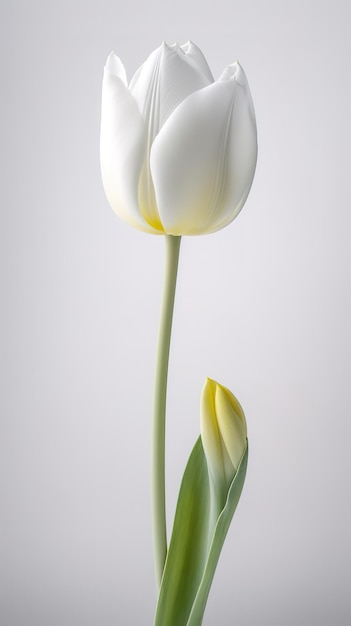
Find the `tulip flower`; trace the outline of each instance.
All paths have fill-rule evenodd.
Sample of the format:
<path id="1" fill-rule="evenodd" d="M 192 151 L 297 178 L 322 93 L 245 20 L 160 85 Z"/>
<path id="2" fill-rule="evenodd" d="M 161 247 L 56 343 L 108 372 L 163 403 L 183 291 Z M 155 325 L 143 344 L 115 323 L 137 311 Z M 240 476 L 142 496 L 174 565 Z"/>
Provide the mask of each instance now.
<path id="1" fill-rule="evenodd" d="M 149 233 L 180 236 L 211 233 L 226 226 L 236 217 L 244 204 L 252 183 L 257 159 L 257 144 L 255 114 L 248 84 L 244 71 L 237 62 L 227 67 L 215 82 L 201 50 L 189 41 L 186 45 L 162 45 L 152 53 L 128 84 L 124 67 L 120 59 L 112 52 L 106 62 L 103 83 L 101 128 L 101 166 L 104 189 L 110 205 L 119 217 L 134 227 Z"/>
<path id="2" fill-rule="evenodd" d="M 238 401 L 229 389 L 208 378 L 202 391 L 201 404 L 201 415 L 200 419 L 202 444 L 204 449 L 211 483 L 216 495 L 216 499 L 220 508 L 223 506 L 228 490 L 237 470 L 247 446 L 247 428 L 244 413 Z"/>

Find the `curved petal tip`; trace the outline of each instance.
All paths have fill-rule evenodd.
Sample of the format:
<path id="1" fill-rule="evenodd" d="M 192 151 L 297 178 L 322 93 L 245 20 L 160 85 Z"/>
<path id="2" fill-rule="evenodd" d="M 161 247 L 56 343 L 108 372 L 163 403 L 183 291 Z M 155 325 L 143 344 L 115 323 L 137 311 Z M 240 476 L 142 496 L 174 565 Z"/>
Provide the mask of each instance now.
<path id="1" fill-rule="evenodd" d="M 121 79 L 126 86 L 127 82 L 127 79 L 125 67 L 119 57 L 112 51 L 107 58 L 105 66 L 105 69 L 113 75 Z"/>

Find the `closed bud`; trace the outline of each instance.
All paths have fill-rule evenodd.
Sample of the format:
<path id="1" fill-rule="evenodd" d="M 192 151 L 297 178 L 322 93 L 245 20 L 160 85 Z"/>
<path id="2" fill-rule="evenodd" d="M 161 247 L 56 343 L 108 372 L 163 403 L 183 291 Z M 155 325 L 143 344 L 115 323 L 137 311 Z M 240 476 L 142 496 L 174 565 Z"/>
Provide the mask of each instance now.
<path id="1" fill-rule="evenodd" d="M 211 379 L 207 379 L 202 392 L 201 403 L 201 432 L 202 442 L 207 462 L 211 485 L 217 494 L 221 496 L 221 500 L 226 497 L 230 485 L 236 473 L 247 445 L 247 427 L 244 413 L 240 404 L 230 390 Z"/>

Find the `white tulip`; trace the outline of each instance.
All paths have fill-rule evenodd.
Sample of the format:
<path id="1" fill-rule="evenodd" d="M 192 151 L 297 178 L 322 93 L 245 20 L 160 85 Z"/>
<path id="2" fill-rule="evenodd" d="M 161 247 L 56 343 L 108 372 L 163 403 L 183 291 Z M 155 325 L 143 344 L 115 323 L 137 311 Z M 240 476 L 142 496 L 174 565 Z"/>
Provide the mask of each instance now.
<path id="1" fill-rule="evenodd" d="M 101 166 L 104 188 L 110 205 L 120 218 L 136 228 L 153 234 L 190 235 L 210 233 L 226 226 L 238 215 L 249 193 L 255 170 L 257 155 L 257 139 L 254 109 L 246 77 L 238 62 L 228 66 L 215 82 L 203 54 L 192 42 L 181 46 L 162 44 L 137 71 L 128 86 L 124 65 L 115 54 L 111 53 L 106 62 L 103 83 L 101 131 Z"/>

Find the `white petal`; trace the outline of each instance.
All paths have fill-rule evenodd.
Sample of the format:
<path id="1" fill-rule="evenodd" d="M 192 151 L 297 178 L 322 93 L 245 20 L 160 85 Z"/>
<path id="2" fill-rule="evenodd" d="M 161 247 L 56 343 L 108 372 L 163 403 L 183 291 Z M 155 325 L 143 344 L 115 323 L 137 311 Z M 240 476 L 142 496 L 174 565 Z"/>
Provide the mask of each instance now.
<path id="1" fill-rule="evenodd" d="M 121 79 L 126 86 L 127 84 L 127 80 L 126 71 L 124 66 L 120 58 L 112 51 L 106 60 L 105 69 L 115 76 Z"/>
<path id="2" fill-rule="evenodd" d="M 240 83 L 236 77 L 236 70 L 228 70 L 228 74 L 215 83 L 191 95 L 181 103 L 164 125 L 154 142 L 151 153 L 151 169 L 160 217 L 166 232 L 172 235 L 209 233 L 225 226 L 237 215 L 244 203 L 252 183 L 257 155 L 256 127 L 251 97 L 246 80 L 243 81 L 240 68 Z"/>
<path id="3" fill-rule="evenodd" d="M 150 55 L 146 62 L 141 66 L 132 79 L 130 85 L 130 90 L 138 104 L 141 113 L 147 126 L 147 137 L 146 156 L 140 178 L 139 193 L 139 203 L 149 223 L 158 228 L 162 228 L 159 216 L 150 169 L 149 157 L 153 141 L 163 124 L 176 107 L 190 94 L 208 84 L 209 80 L 203 70 L 204 61 L 200 68 L 193 58 L 197 55 L 193 52 L 185 53 L 178 45 L 170 46 L 164 43 Z"/>
<path id="4" fill-rule="evenodd" d="M 200 49 L 192 42 L 188 41 L 187 43 L 182 45 L 181 48 L 198 69 L 207 79 L 209 84 L 210 83 L 214 82 L 213 76 L 204 55 Z"/>
<path id="5" fill-rule="evenodd" d="M 122 66 L 116 61 L 117 57 L 109 56 L 108 65 L 105 69 L 103 83 L 100 144 L 101 169 L 104 189 L 111 206 L 120 218 L 137 228 L 149 232 L 157 232 L 142 216 L 138 202 L 138 186 L 140 173 L 145 156 L 146 144 L 146 136 L 145 125 L 134 99 L 124 84 Z M 120 78 L 118 74 L 122 74 Z"/>
<path id="6" fill-rule="evenodd" d="M 187 44 L 186 51 L 176 44 L 170 46 L 164 42 L 158 49 L 153 52 L 133 77 L 130 84 L 130 90 L 138 103 L 141 112 L 150 127 L 152 138 L 154 138 L 163 124 L 172 112 L 188 95 L 214 81 L 202 53 L 192 44 Z"/>

